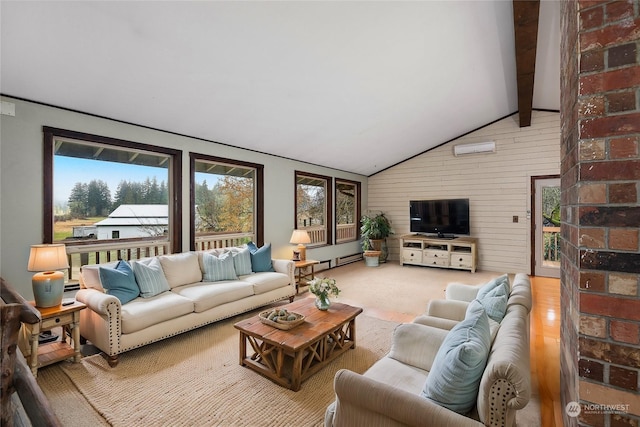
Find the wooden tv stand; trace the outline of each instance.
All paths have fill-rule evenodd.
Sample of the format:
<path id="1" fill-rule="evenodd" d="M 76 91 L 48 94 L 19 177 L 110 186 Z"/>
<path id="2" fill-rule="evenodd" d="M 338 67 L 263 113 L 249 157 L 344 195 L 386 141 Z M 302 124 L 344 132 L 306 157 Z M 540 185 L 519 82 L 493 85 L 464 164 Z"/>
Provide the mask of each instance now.
<path id="1" fill-rule="evenodd" d="M 468 270 L 475 274 L 477 263 L 477 238 L 469 237 L 441 238 L 416 234 L 408 234 L 400 237 L 400 265 L 406 264 L 445 268 Z"/>

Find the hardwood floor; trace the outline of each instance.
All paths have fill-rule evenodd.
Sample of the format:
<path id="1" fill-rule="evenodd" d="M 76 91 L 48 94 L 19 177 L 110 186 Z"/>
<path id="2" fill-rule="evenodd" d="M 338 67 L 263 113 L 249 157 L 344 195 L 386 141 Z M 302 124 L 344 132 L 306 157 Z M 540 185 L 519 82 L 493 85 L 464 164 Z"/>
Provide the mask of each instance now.
<path id="1" fill-rule="evenodd" d="M 532 383 L 537 383 L 540 397 L 541 425 L 545 427 L 562 427 L 563 425 L 560 395 L 560 283 L 558 279 L 539 277 L 531 277 L 533 304 L 531 315 L 531 359 Z"/>

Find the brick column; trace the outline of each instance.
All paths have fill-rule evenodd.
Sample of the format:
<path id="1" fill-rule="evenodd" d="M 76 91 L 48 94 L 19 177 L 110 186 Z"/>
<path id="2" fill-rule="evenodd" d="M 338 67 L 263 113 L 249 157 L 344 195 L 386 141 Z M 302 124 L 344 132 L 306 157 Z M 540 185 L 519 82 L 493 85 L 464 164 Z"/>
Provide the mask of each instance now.
<path id="1" fill-rule="evenodd" d="M 561 384 L 565 426 L 640 426 L 639 374 L 640 370 L 640 297 L 638 289 L 640 282 L 640 155 L 640 5 L 638 0 L 616 1 L 562 1 L 561 42 L 562 233 L 561 284 L 562 323 L 561 338 Z M 578 401 L 580 412 L 566 413 L 564 405 Z"/>

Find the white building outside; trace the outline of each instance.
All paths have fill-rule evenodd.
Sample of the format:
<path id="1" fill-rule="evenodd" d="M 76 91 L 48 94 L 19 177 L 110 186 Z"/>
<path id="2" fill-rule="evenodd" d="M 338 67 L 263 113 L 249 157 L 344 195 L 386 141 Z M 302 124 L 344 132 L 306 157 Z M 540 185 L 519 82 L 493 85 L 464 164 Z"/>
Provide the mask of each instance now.
<path id="1" fill-rule="evenodd" d="M 138 205 L 121 205 L 111 212 L 107 218 L 94 224 L 97 230 L 97 237 L 99 240 L 106 239 L 110 239 L 160 236 L 168 232 L 168 205 L 150 204 L 142 204 Z"/>

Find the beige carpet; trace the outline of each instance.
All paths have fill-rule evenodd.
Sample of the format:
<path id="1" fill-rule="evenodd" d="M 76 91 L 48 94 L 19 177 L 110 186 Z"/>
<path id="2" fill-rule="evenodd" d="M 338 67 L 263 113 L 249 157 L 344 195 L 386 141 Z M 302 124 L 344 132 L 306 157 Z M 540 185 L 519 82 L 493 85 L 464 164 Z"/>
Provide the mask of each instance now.
<path id="1" fill-rule="evenodd" d="M 294 392 L 279 386 L 238 364 L 238 333 L 232 326 L 238 319 L 229 320 L 182 335 L 178 337 L 135 350 L 122 357 L 117 369 L 110 368 L 103 357 L 96 355 L 84 358 L 80 364 L 65 363 L 62 369 L 99 413 L 113 426 L 272 426 L 310 426 L 321 425 L 325 408 L 334 398 L 332 386 L 333 377 L 338 369 L 347 368 L 357 372 L 363 372 L 388 351 L 395 323 L 360 315 L 356 322 L 358 340 L 356 349 L 349 351 L 303 383 L 300 391 Z"/>
<path id="2" fill-rule="evenodd" d="M 322 276 L 335 277 L 342 292 L 337 301 L 364 307 L 364 312 L 357 319 L 357 348 L 346 353 L 303 383 L 300 391 L 294 392 L 283 388 L 238 364 L 238 334 L 232 325 L 249 313 L 123 354 L 117 368 L 110 368 L 100 354 L 86 357 L 78 364 L 64 362 L 39 370 L 38 381 L 64 426 L 110 425 L 119 426 L 269 426 L 273 425 L 320 426 L 325 408 L 334 399 L 332 383 L 335 372 L 342 367 L 361 373 L 389 351 L 393 328 L 404 318 L 410 319 L 423 312 L 429 299 L 443 298 L 446 284 L 450 282 L 482 283 L 498 274 L 487 272 L 470 273 L 410 266 L 401 267 L 396 263 L 386 263 L 377 268 L 366 268 L 361 262 L 318 273 Z M 535 400 L 517 417 L 526 421 L 518 424 L 530 426 L 539 425 L 539 410 Z M 312 297 L 308 292 L 303 292 L 298 298 Z"/>

